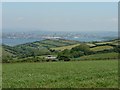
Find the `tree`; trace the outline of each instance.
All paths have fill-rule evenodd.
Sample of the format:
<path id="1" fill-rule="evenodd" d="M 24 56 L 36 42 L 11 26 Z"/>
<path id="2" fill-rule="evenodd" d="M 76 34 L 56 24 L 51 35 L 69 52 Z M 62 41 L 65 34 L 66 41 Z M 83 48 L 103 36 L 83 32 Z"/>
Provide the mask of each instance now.
<path id="1" fill-rule="evenodd" d="M 61 55 L 57 57 L 59 60 L 70 61 L 70 58 L 67 56 Z"/>
<path id="2" fill-rule="evenodd" d="M 71 49 L 71 53 L 75 52 L 76 51 L 81 53 L 82 54 L 85 53 L 84 54 L 86 55 L 91 53 L 90 48 L 88 45 L 84 44 L 80 44 L 79 46 L 74 47 Z M 81 52 L 84 52 L 82 53 Z"/>
<path id="3" fill-rule="evenodd" d="M 88 45 L 84 44 L 80 44 L 80 45 L 72 48 L 71 50 L 76 51 L 84 51 L 82 52 L 90 51 L 90 49 Z"/>
<path id="4" fill-rule="evenodd" d="M 75 51 L 71 53 L 71 57 L 72 57 L 76 58 L 84 55 L 84 53 L 80 51 Z"/>

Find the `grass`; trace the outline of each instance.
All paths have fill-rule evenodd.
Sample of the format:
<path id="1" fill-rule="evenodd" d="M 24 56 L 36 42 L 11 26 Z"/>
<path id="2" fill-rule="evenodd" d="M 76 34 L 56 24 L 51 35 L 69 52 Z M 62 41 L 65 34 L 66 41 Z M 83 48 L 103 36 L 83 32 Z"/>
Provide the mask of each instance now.
<path id="1" fill-rule="evenodd" d="M 108 44 L 112 44 L 114 42 L 100 42 L 98 43 L 94 43 L 97 45 L 103 45 Z"/>
<path id="2" fill-rule="evenodd" d="M 98 54 L 95 54 L 91 55 L 83 56 L 77 59 L 82 60 L 94 60 L 107 59 L 118 59 L 118 53 L 112 52 L 110 53 L 104 53 L 100 54 L 102 53 Z"/>
<path id="3" fill-rule="evenodd" d="M 113 49 L 113 47 L 111 46 L 105 45 L 107 46 L 98 46 L 90 49 L 93 51 L 102 51 L 108 49 Z"/>
<path id="4" fill-rule="evenodd" d="M 87 45 L 91 47 L 96 46 L 95 44 L 90 43 L 86 43 Z"/>
<path id="5" fill-rule="evenodd" d="M 72 49 L 72 48 L 77 46 L 81 44 L 75 44 L 73 45 L 65 46 L 53 48 L 50 49 L 54 50 L 58 50 L 62 51 L 66 49 Z"/>
<path id="6" fill-rule="evenodd" d="M 103 45 L 107 44 L 118 45 L 119 40 L 115 40 L 111 41 L 108 41 L 95 43 L 97 45 Z"/>
<path id="7" fill-rule="evenodd" d="M 2 46 L 0 44 L 0 60 L 2 57 Z"/>
<path id="8" fill-rule="evenodd" d="M 2 87 L 2 63 L 0 63 L 0 90 Z"/>
<path id="9" fill-rule="evenodd" d="M 102 60 L 100 61 L 87 61 L 63 62 L 54 62 L 36 63 L 21 63 L 7 64 L 3 64 L 3 84 L 3 88 L 76 88 L 85 87 L 94 88 L 99 87 L 116 88 L 118 85 L 118 65 L 118 61 L 117 60 L 113 60 L 107 61 Z"/>
<path id="10" fill-rule="evenodd" d="M 49 44 L 51 48 L 54 47 L 58 47 L 65 46 L 78 43 L 78 42 L 70 40 L 44 40 L 39 43 L 45 45 L 49 46 Z"/>

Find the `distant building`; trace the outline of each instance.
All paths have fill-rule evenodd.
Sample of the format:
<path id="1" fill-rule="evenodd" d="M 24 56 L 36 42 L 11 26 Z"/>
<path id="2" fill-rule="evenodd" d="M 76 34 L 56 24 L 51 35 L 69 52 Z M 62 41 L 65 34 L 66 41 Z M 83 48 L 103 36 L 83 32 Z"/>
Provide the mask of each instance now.
<path id="1" fill-rule="evenodd" d="M 47 59 L 50 61 L 57 61 L 58 60 L 57 57 L 50 55 L 48 55 L 44 58 Z"/>
<path id="2" fill-rule="evenodd" d="M 49 36 L 47 37 L 42 37 L 45 39 L 61 39 L 61 37 L 54 37 L 50 36 L 52 37 Z"/>

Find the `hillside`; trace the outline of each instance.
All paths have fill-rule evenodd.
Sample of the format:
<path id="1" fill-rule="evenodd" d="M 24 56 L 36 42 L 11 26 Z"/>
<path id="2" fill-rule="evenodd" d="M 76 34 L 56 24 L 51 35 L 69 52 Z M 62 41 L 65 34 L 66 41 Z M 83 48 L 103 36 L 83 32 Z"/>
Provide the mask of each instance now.
<path id="1" fill-rule="evenodd" d="M 113 49 L 113 47 L 109 45 L 105 45 L 101 46 L 98 46 L 90 49 L 93 51 L 101 51 L 106 50 Z"/>
<path id="2" fill-rule="evenodd" d="M 65 55 L 71 58 L 73 54 L 74 55 L 76 56 L 73 58 L 76 58 L 80 56 L 80 57 L 84 55 L 86 56 L 88 55 L 95 54 L 93 55 L 97 54 L 112 53 L 117 53 L 119 51 L 118 48 L 118 44 L 119 40 L 115 39 L 115 40 L 100 42 L 86 42 L 86 43 L 70 40 L 65 40 L 63 39 L 57 40 L 45 39 L 47 40 L 38 41 L 30 43 L 22 44 L 11 47 L 12 46 L 2 45 L 1 49 L 2 47 L 3 59 L 6 59 L 6 57 L 9 59 L 17 59 L 17 60 L 25 58 L 33 57 L 35 58 L 36 56 L 40 56 L 40 60 L 41 58 L 42 57 L 44 59 L 47 54 L 48 55 L 52 55 L 57 56 L 61 54 L 59 53 L 63 53 L 60 55 Z M 80 50 L 74 51 L 73 47 L 74 48 L 81 46 L 79 45 L 83 45 L 83 49 L 85 44 L 85 47 L 89 48 L 89 51 L 85 51 L 83 52 Z M 72 53 L 70 55 L 70 52 L 74 52 Z M 41 56 L 44 56 L 45 57 L 43 57 Z"/>
<path id="3" fill-rule="evenodd" d="M 28 43 L 15 46 L 16 47 L 27 46 L 36 48 L 37 47 L 44 47 L 49 48 L 58 47 L 71 45 L 79 43 L 80 42 L 69 40 L 61 39 L 57 40 L 47 39 L 46 40 L 38 41 L 32 43 Z"/>
<path id="4" fill-rule="evenodd" d="M 63 51 L 63 50 L 68 49 L 72 49 L 72 48 L 77 46 L 81 44 L 74 44 L 72 45 L 65 46 L 52 48 L 50 49 L 54 50 Z"/>
<path id="5" fill-rule="evenodd" d="M 47 40 L 38 41 L 30 43 L 23 44 L 17 45 L 12 47 L 7 45 L 2 45 L 3 49 L 3 52 L 8 53 L 12 53 L 13 54 L 21 57 L 22 56 L 23 57 L 37 55 L 44 55 L 51 54 L 50 48 L 60 47 L 65 46 L 67 46 L 79 43 L 80 42 L 70 40 L 66 40 L 62 39 L 58 40 L 54 40 L 46 39 Z"/>

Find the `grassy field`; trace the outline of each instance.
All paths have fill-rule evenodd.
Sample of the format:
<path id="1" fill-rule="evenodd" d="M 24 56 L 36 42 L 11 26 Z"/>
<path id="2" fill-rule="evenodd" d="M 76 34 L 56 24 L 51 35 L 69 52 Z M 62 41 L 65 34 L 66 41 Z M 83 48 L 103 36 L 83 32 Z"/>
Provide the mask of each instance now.
<path id="1" fill-rule="evenodd" d="M 95 44 L 89 43 L 85 43 L 90 47 L 97 46 Z"/>
<path id="2" fill-rule="evenodd" d="M 2 46 L 0 44 L 0 90 L 2 87 L 2 63 L 1 65 L 2 59 Z"/>
<path id="3" fill-rule="evenodd" d="M 119 40 L 115 40 L 111 41 L 103 42 L 94 43 L 97 45 L 103 45 L 107 44 L 118 45 Z"/>
<path id="4" fill-rule="evenodd" d="M 0 62 L 0 90 L 2 87 L 2 64 Z M 1 58 L 0 57 L 0 59 L 1 59 Z"/>
<path id="5" fill-rule="evenodd" d="M 60 47 L 70 45 L 77 44 L 78 42 L 77 41 L 67 40 L 51 40 L 47 39 L 49 40 L 45 40 L 38 42 L 40 41 L 32 43 L 36 45 L 37 45 L 41 47 L 41 46 L 44 47 L 54 48 L 55 47 Z"/>
<path id="6" fill-rule="evenodd" d="M 111 46 L 98 46 L 90 49 L 93 51 L 102 51 L 106 49 L 113 49 L 113 47 Z"/>
<path id="7" fill-rule="evenodd" d="M 100 54 L 102 53 L 98 54 L 95 54 L 91 55 L 83 56 L 77 59 L 80 60 L 95 60 L 108 59 L 118 59 L 118 53 L 114 52 L 110 52 L 112 53 L 104 53 Z"/>
<path id="8" fill-rule="evenodd" d="M 0 46 L 0 61 L 2 57 L 2 46 Z"/>
<path id="9" fill-rule="evenodd" d="M 79 44 L 75 44 L 73 45 L 65 46 L 53 48 L 50 49 L 54 50 L 58 50 L 62 51 L 66 49 L 73 49 L 71 48 L 81 45 Z"/>
<path id="10" fill-rule="evenodd" d="M 118 61 L 116 60 L 112 60 L 106 61 L 103 60 L 99 61 L 87 61 L 61 62 L 54 62 L 36 63 L 19 63 L 7 64 L 3 64 L 3 88 L 29 88 L 68 88 L 72 87 L 70 88 L 91 87 L 117 87 L 118 85 L 118 65 Z"/>

